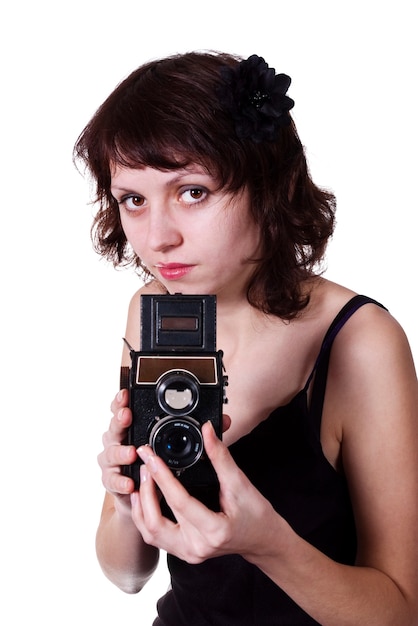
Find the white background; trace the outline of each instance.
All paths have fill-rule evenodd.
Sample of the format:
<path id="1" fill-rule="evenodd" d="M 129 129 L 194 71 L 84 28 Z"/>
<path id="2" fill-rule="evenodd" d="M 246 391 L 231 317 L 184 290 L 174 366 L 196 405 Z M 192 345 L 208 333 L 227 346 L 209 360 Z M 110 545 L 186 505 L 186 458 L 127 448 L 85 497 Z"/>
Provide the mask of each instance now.
<path id="1" fill-rule="evenodd" d="M 417 53 L 414 2 L 294 0 L 250 3 L 214 0 L 210 2 L 77 1 L 9 0 L 2 4 L 1 25 L 1 273 L 1 502 L 0 564 L 2 575 L 0 621 L 7 626 L 39 623 L 52 625 L 133 623 L 148 626 L 153 622 L 155 599 L 164 592 L 168 580 L 163 568 L 139 596 L 127 596 L 115 588 L 102 574 L 94 553 L 94 539 L 103 493 L 96 458 L 109 417 L 109 403 L 116 391 L 127 304 L 139 284 L 132 271 L 116 271 L 93 253 L 89 237 L 92 210 L 88 186 L 72 164 L 72 147 L 80 131 L 103 100 L 130 71 L 151 58 L 194 49 L 220 49 L 246 56 L 256 53 L 293 78 L 290 95 L 296 100 L 294 116 L 317 183 L 332 188 L 338 199 L 338 229 L 329 250 L 327 277 L 384 302 L 405 328 L 417 360 L 418 332 L 416 321 L 416 164 L 417 124 L 416 65 Z"/>

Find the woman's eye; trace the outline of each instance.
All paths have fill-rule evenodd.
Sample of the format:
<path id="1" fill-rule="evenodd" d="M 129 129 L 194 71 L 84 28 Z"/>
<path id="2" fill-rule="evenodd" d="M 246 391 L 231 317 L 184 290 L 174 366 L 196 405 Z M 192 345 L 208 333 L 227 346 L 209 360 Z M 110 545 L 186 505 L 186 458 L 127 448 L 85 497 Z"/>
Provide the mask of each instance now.
<path id="1" fill-rule="evenodd" d="M 207 195 L 206 190 L 200 187 L 192 187 L 194 188 L 189 188 L 185 190 L 181 194 L 184 202 L 190 204 L 197 203 L 205 199 Z"/>
<path id="2" fill-rule="evenodd" d="M 131 196 L 127 196 L 123 198 L 120 202 L 120 204 L 124 206 L 126 210 L 130 211 L 134 211 L 139 209 L 143 207 L 144 205 L 144 199 L 142 196 L 132 195 Z"/>

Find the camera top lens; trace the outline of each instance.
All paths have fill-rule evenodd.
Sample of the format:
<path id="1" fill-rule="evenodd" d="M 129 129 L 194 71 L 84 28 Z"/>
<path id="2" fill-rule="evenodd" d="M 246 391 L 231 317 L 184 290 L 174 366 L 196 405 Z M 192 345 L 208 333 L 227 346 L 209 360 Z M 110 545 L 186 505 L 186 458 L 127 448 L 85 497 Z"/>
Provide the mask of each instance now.
<path id="1" fill-rule="evenodd" d="M 156 394 L 158 402 L 163 411 L 171 415 L 184 416 L 192 412 L 198 404 L 199 398 L 199 382 L 195 376 L 185 370 L 170 370 L 161 376 L 157 382 L 156 389 Z"/>

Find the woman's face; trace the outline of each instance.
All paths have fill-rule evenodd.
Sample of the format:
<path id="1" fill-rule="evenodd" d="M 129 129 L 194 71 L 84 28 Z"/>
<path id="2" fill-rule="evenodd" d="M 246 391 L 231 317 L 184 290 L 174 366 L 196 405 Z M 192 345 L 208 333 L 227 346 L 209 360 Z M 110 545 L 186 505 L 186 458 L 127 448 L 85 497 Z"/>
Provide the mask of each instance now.
<path id="1" fill-rule="evenodd" d="M 249 195 L 245 190 L 238 194 L 231 194 L 218 189 L 217 181 L 199 166 L 192 166 L 186 169 L 163 171 L 147 167 L 136 169 L 115 167 L 112 177 L 111 192 L 119 204 L 122 226 L 126 236 L 133 249 L 146 267 L 166 288 L 170 293 L 199 294 L 215 294 L 225 300 L 243 296 L 255 265 L 247 260 L 256 258 L 260 244 L 260 233 L 250 214 Z"/>

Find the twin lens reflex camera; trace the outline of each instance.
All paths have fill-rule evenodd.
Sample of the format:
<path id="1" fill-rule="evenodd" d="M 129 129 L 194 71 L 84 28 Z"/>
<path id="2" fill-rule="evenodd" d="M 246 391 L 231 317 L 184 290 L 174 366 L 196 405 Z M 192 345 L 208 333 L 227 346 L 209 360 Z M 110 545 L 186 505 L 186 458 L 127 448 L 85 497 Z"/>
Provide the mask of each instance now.
<path id="1" fill-rule="evenodd" d="M 216 351 L 216 296 L 198 295 L 141 295 L 141 351 L 135 351 L 127 344 L 130 351 L 131 366 L 121 368 L 121 388 L 128 388 L 133 420 L 125 443 L 137 447 L 148 443 L 173 471 L 189 492 L 198 493 L 200 489 L 216 487 L 218 483 L 212 466 L 205 455 L 201 427 L 206 421 L 210 420 L 218 437 L 222 438 L 222 408 L 226 401 L 225 392 L 227 381 L 222 362 L 223 351 Z M 135 463 L 122 467 L 123 473 L 134 480 L 137 489 L 139 485 L 139 467 L 142 462 L 139 458 Z"/>

